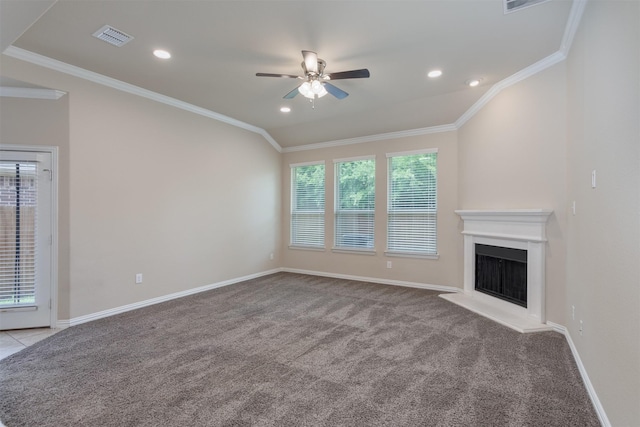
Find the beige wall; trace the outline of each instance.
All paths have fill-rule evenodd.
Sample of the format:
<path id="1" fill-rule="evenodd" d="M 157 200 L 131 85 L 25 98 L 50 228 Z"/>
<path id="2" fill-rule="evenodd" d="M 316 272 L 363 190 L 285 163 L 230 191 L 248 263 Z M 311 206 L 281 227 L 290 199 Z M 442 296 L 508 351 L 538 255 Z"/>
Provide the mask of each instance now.
<path id="1" fill-rule="evenodd" d="M 636 1 L 589 1 L 567 62 L 569 127 L 568 150 L 568 199 L 576 201 L 577 213 L 568 217 L 567 248 L 567 314 L 573 304 L 576 309 L 576 320 L 567 315 L 566 324 L 612 426 L 640 426 L 640 106 L 640 4 Z M 591 172 L 594 168 L 597 173 L 597 188 L 591 188 Z M 579 333 L 579 320 L 584 324 L 583 335 Z"/>
<path id="2" fill-rule="evenodd" d="M 282 194 L 287 196 L 283 197 L 282 218 L 283 242 L 283 266 L 288 268 L 343 275 L 443 286 L 461 286 L 461 273 L 458 267 L 462 241 L 458 228 L 458 218 L 454 211 L 457 207 L 457 151 L 456 132 L 433 134 L 288 153 L 284 154 L 282 165 Z M 438 148 L 438 245 L 439 259 L 435 260 L 385 256 L 386 239 L 387 163 L 386 154 L 429 148 Z M 334 159 L 376 155 L 376 165 L 375 256 L 358 254 L 335 253 L 331 251 L 334 240 L 333 230 L 334 226 Z M 326 249 L 322 252 L 287 248 L 290 241 L 290 164 L 311 161 L 326 161 L 326 219 L 325 223 Z M 392 269 L 386 269 L 387 260 L 392 261 Z"/>
<path id="3" fill-rule="evenodd" d="M 15 133 L 7 143 L 35 144 L 48 129 L 58 129 L 56 142 L 43 145 L 60 145 L 61 175 L 61 220 L 60 317 L 66 319 L 277 267 L 445 286 L 462 286 L 462 251 L 461 224 L 454 209 L 550 208 L 555 211 L 548 224 L 547 267 L 547 319 L 567 327 L 612 426 L 640 425 L 640 254 L 640 60 L 640 9 L 638 2 L 591 0 L 588 4 L 568 60 L 502 91 L 458 131 L 306 151 L 278 154 L 259 136 L 214 121 L 5 57 L 0 64 L 2 75 L 70 92 L 56 104 L 40 104 L 32 108 L 27 100 L 1 100 L 3 141 L 8 129 L 42 110 L 43 118 L 34 128 Z M 439 260 L 385 257 L 386 153 L 438 147 Z M 333 159 L 375 154 L 377 161 L 376 256 L 333 253 Z M 327 249 L 323 252 L 289 250 L 290 163 L 324 160 L 327 166 Z M 591 169 L 598 170 L 598 188 L 590 189 Z M 132 284 L 136 272 L 145 273 L 143 285 Z M 568 211 L 572 200 L 577 201 L 577 215 Z M 585 324 L 582 336 L 578 328 L 580 319 Z M 576 320 L 571 317 L 571 307 L 576 306 Z M 386 260 L 393 261 L 393 269 L 386 269 Z M 256 200 L 260 209 L 250 208 Z"/>
<path id="4" fill-rule="evenodd" d="M 564 325 L 566 309 L 565 291 L 566 179 L 566 93 L 564 64 L 559 64 L 502 91 L 459 130 L 459 209 L 509 209 L 542 208 L 552 209 L 553 213 L 547 223 L 546 268 L 546 308 L 547 320 Z"/>
<path id="5" fill-rule="evenodd" d="M 58 319 L 68 319 L 70 311 L 70 288 L 69 269 L 70 265 L 69 182 L 69 112 L 68 97 L 64 96 L 58 100 L 46 100 L 0 97 L 0 144 L 35 146 L 58 146 L 58 282 Z"/>
<path id="6" fill-rule="evenodd" d="M 205 285 L 267 271 L 279 266 L 281 163 L 280 154 L 259 135 L 165 105 L 8 58 L 2 57 L 2 75 L 68 92 L 69 135 L 70 267 L 69 271 L 70 297 L 69 316 L 73 318 Z M 144 284 L 134 285 L 135 273 L 144 273 Z M 276 255 L 274 260 L 268 259 L 271 252 Z"/>

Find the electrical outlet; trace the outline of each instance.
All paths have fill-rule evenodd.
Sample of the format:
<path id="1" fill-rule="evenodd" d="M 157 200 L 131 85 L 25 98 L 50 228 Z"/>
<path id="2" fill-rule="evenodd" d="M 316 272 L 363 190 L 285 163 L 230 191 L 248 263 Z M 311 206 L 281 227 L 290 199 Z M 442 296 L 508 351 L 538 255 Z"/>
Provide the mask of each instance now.
<path id="1" fill-rule="evenodd" d="M 576 201 L 573 201 L 572 204 L 572 211 L 573 215 L 576 215 Z"/>
<path id="2" fill-rule="evenodd" d="M 137 284 L 141 284 L 143 281 L 143 274 L 141 273 L 137 273 L 135 277 L 135 283 Z"/>
<path id="3" fill-rule="evenodd" d="M 573 304 L 571 308 L 572 310 L 572 320 L 575 320 L 575 307 Z"/>
<path id="4" fill-rule="evenodd" d="M 387 268 L 390 269 L 392 268 L 392 261 L 387 261 Z"/>
<path id="5" fill-rule="evenodd" d="M 579 330 L 580 336 L 583 336 L 583 322 L 584 321 L 580 320 L 579 325 Z"/>
<path id="6" fill-rule="evenodd" d="M 271 255 L 269 256 L 270 260 L 273 260 L 274 258 L 274 253 L 273 252 L 269 254 Z"/>

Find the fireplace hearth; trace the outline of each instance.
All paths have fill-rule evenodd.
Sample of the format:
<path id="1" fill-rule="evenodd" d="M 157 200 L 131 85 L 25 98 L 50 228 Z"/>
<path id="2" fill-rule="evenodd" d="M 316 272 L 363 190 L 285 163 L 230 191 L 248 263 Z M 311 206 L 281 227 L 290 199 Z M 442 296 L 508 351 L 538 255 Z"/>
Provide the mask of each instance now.
<path id="1" fill-rule="evenodd" d="M 552 330 L 546 323 L 545 310 L 545 267 L 546 221 L 553 211 L 545 209 L 518 209 L 516 210 L 459 210 L 455 212 L 464 220 L 464 287 L 463 292 L 439 295 L 443 298 L 520 332 L 531 332 Z"/>

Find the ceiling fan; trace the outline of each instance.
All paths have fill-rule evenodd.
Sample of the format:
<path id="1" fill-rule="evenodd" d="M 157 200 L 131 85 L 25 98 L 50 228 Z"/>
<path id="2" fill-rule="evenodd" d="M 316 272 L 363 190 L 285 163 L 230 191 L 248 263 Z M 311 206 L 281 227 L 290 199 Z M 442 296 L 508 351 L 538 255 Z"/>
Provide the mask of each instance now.
<path id="1" fill-rule="evenodd" d="M 312 100 L 323 96 L 329 93 L 339 99 L 345 99 L 349 94 L 328 82 L 332 80 L 362 78 L 369 78 L 370 74 L 368 69 L 362 69 L 324 74 L 326 63 L 324 60 L 318 58 L 316 52 L 304 50 L 302 51 L 303 61 L 301 65 L 304 72 L 304 76 L 291 75 L 287 74 L 256 73 L 256 76 L 265 77 L 296 78 L 305 81 L 284 96 L 285 99 L 292 99 L 299 93 Z"/>

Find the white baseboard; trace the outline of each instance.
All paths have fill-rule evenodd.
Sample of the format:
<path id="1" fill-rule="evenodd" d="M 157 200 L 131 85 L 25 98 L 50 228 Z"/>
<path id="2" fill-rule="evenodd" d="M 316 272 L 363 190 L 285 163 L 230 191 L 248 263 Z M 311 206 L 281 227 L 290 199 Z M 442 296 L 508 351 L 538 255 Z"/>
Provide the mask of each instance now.
<path id="1" fill-rule="evenodd" d="M 56 326 L 60 328 L 64 328 L 77 325 L 99 319 L 160 303 L 190 295 L 218 288 L 279 272 L 282 270 L 280 268 L 236 278 L 178 292 L 146 300 L 90 314 L 72 318 L 67 320 L 58 320 Z"/>
<path id="2" fill-rule="evenodd" d="M 600 422 L 603 427 L 611 427 L 611 424 L 590 380 L 585 367 L 582 362 L 576 347 L 569 332 L 564 326 L 547 321 L 547 325 L 551 326 L 554 330 L 564 335 L 568 343 L 577 366 L 590 398 Z"/>
<path id="3" fill-rule="evenodd" d="M 339 274 L 324 272 L 305 270 L 300 269 L 282 268 L 281 271 L 295 273 L 326 277 L 358 281 L 359 281 L 405 287 L 418 288 L 422 289 L 449 292 L 462 292 L 462 289 L 454 287 L 448 286 L 426 284 L 420 283 L 377 278 L 358 276 Z"/>

